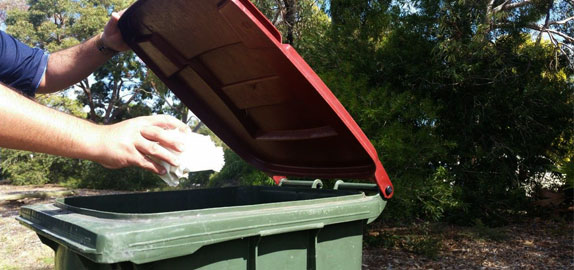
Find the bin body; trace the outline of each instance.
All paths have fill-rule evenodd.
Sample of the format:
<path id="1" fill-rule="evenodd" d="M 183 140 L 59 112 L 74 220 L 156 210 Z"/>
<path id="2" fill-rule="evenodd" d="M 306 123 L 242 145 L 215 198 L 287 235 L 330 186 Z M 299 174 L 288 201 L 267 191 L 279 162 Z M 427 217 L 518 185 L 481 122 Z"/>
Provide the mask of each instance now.
<path id="1" fill-rule="evenodd" d="M 52 204 L 36 205 L 23 207 L 18 218 L 20 222 L 36 231 L 43 242 L 56 251 L 56 269 L 274 269 L 361 269 L 362 235 L 364 226 L 380 215 L 386 203 L 379 195 L 367 196 L 361 192 L 321 190 L 281 187 L 235 187 L 226 188 L 81 197 L 61 199 Z"/>

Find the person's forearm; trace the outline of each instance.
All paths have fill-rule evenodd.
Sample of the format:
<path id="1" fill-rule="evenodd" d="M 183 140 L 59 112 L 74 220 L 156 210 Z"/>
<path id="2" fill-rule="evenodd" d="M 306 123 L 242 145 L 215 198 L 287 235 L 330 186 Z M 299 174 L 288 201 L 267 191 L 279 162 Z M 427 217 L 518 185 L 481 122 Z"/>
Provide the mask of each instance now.
<path id="1" fill-rule="evenodd" d="M 48 93 L 64 89 L 80 81 L 85 78 L 100 66 L 110 59 L 114 51 L 125 51 L 129 49 L 123 40 L 121 33 L 117 25 L 120 18 L 125 10 L 118 12 L 113 12 L 102 33 L 78 45 L 52 54 L 49 58 L 46 72 L 40 82 L 38 89 L 38 93 Z"/>
<path id="2" fill-rule="evenodd" d="M 98 125 L 60 112 L 41 105 L 23 96 L 0 84 L 0 147 L 39 152 L 69 157 L 95 160 L 98 155 L 96 145 L 97 137 L 100 131 Z"/>
<path id="3" fill-rule="evenodd" d="M 38 93 L 48 93 L 60 90 L 65 89 L 87 77 L 96 69 L 112 57 L 112 54 L 98 50 L 98 43 L 101 35 L 97 35 L 78 45 L 54 53 L 49 56 L 46 72 L 37 90 Z"/>
<path id="4" fill-rule="evenodd" d="M 166 169 L 154 160 L 166 161 L 173 166 L 178 166 L 177 157 L 164 147 L 177 151 L 181 151 L 181 142 L 165 131 L 173 128 L 186 132 L 191 132 L 186 124 L 172 117 L 161 115 L 134 118 L 112 125 L 98 125 L 82 119 L 74 117 L 41 105 L 17 93 L 4 85 L 0 84 L 0 147 L 37 152 L 95 161 L 108 168 L 121 168 L 129 166 L 138 166 L 156 173 L 164 174 Z"/>

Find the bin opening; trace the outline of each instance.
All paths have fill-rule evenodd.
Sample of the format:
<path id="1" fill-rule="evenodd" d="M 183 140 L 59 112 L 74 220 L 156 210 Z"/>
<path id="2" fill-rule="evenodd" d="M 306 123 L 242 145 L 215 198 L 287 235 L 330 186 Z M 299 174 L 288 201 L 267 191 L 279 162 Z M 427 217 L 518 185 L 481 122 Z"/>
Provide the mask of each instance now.
<path id="1" fill-rule="evenodd" d="M 357 191 L 311 190 L 295 188 L 281 187 L 263 187 L 254 186 L 250 187 L 233 187 L 213 189 L 207 189 L 172 191 L 162 192 L 127 194 L 106 195 L 83 197 L 74 197 L 64 198 L 63 203 L 68 206 L 98 211 L 131 214 L 145 214 L 192 210 L 262 204 L 293 201 L 316 199 L 349 195 L 361 193 Z"/>

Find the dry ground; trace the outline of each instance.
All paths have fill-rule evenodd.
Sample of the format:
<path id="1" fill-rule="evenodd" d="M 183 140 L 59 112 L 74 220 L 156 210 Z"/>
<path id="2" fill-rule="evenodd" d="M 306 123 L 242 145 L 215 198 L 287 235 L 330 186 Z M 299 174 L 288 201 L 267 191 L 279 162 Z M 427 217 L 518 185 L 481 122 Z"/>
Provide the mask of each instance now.
<path id="1" fill-rule="evenodd" d="M 54 259 L 54 252 L 49 248 L 41 243 L 39 239 L 33 231 L 19 224 L 16 220 L 19 208 L 24 205 L 40 203 L 49 203 L 54 198 L 45 198 L 37 195 L 36 198 L 29 198 L 12 201 L 4 201 L 0 199 L 0 270 L 48 270 L 53 269 Z M 34 186 L 22 186 L 0 185 L 0 197 L 10 195 L 15 195 L 24 193 L 45 192 L 55 194 L 67 191 L 66 188 L 52 185 Z M 72 191 L 74 195 L 88 195 L 118 193 L 113 191 L 99 191 L 81 189 Z"/>
<path id="2" fill-rule="evenodd" d="M 493 229 L 485 227 L 458 227 L 442 224 L 434 224 L 426 228 L 418 226 L 394 228 L 370 228 L 364 239 L 368 243 L 363 253 L 363 270 L 386 269 L 537 269 L 547 269 L 551 270 L 568 269 L 574 269 L 574 223 L 568 222 L 547 221 L 535 219 L 529 222 Z M 377 241 L 381 237 L 393 240 Z"/>
<path id="3" fill-rule="evenodd" d="M 364 239 L 366 244 L 363 253 L 363 270 L 386 269 L 574 269 L 574 223 L 535 219 L 525 223 L 494 229 L 483 227 L 456 227 L 444 224 L 418 225 L 407 227 L 386 227 L 376 224 L 370 225 Z M 18 223 L 15 218 L 21 205 L 50 202 L 53 198 L 29 198 L 9 201 L 0 201 L 0 270 L 14 270 L 18 269 L 41 270 L 53 269 L 53 251 L 41 243 L 33 232 Z M 18 187 L 0 184 L 0 196 L 10 194 L 34 191 L 63 192 L 65 188 L 50 185 L 38 187 L 30 186 Z M 74 194 L 85 195 L 115 193 L 112 191 L 74 190 Z"/>

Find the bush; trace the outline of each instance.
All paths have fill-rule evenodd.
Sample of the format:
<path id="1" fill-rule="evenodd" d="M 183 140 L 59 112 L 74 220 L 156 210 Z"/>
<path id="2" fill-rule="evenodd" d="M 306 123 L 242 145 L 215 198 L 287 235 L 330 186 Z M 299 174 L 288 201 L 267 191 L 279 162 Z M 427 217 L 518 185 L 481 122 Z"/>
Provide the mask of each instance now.
<path id="1" fill-rule="evenodd" d="M 480 219 L 476 219 L 475 221 L 475 225 L 473 226 L 473 230 L 479 238 L 490 240 L 497 242 L 501 242 L 506 240 L 509 238 L 508 237 L 506 233 L 500 229 L 495 228 L 491 228 L 485 225 Z"/>
<path id="2" fill-rule="evenodd" d="M 0 165 L 2 168 L 2 176 L 12 184 L 17 185 L 41 185 L 51 183 L 59 183 L 74 188 L 114 189 L 117 190 L 140 190 L 165 186 L 164 182 L 156 175 L 139 168 L 134 167 L 115 170 L 107 169 L 96 163 L 90 161 L 60 157 L 46 154 L 15 150 L 6 149 L 2 149 L 0 153 L 2 158 Z"/>
<path id="3" fill-rule="evenodd" d="M 2 159 L 0 166 L 2 169 L 2 178 L 15 185 L 40 185 L 50 183 L 57 183 L 57 182 L 68 179 L 67 173 L 62 171 L 64 168 L 68 169 L 71 167 L 66 165 L 67 164 L 77 162 L 77 160 L 72 160 L 40 153 L 35 153 L 24 151 L 6 149 L 2 149 L 0 152 Z M 60 167 L 62 170 L 58 170 Z"/>
<path id="4" fill-rule="evenodd" d="M 386 232 L 387 231 L 383 231 L 376 235 L 368 234 L 367 233 L 364 237 L 364 244 L 368 247 L 374 247 L 393 248 L 396 246 L 400 239 L 400 237 L 392 233 Z"/>
<path id="5" fill-rule="evenodd" d="M 80 174 L 80 176 L 77 182 L 67 183 L 70 185 L 81 188 L 103 189 L 124 190 L 142 190 L 162 187 L 166 187 L 166 184 L 162 181 L 160 177 L 155 174 L 136 167 L 131 167 L 113 170 L 105 168 L 95 162 L 84 161 L 84 172 Z"/>
<path id="6" fill-rule="evenodd" d="M 411 252 L 415 254 L 422 255 L 428 258 L 433 260 L 437 259 L 440 253 L 442 247 L 442 243 L 440 239 L 432 236 L 424 235 L 426 236 L 420 236 L 414 237 L 410 236 L 406 236 L 404 241 L 402 242 L 401 247 L 405 250 Z"/>
<path id="7" fill-rule="evenodd" d="M 271 177 L 253 167 L 242 159 L 230 149 L 227 148 L 224 150 L 225 164 L 221 171 L 212 177 L 209 182 L 209 186 L 214 187 L 244 185 L 273 185 L 274 183 Z"/>
<path id="8" fill-rule="evenodd" d="M 389 200 L 389 204 L 385 210 L 385 214 L 381 216 L 386 223 L 408 223 L 414 220 L 420 220 L 437 221 L 444 218 L 445 213 L 454 209 L 464 209 L 465 206 L 458 197 L 458 190 L 452 183 L 452 177 L 446 168 L 438 167 L 432 176 L 424 181 L 417 177 L 411 177 L 410 175 L 392 179 L 396 192 L 393 198 Z"/>

